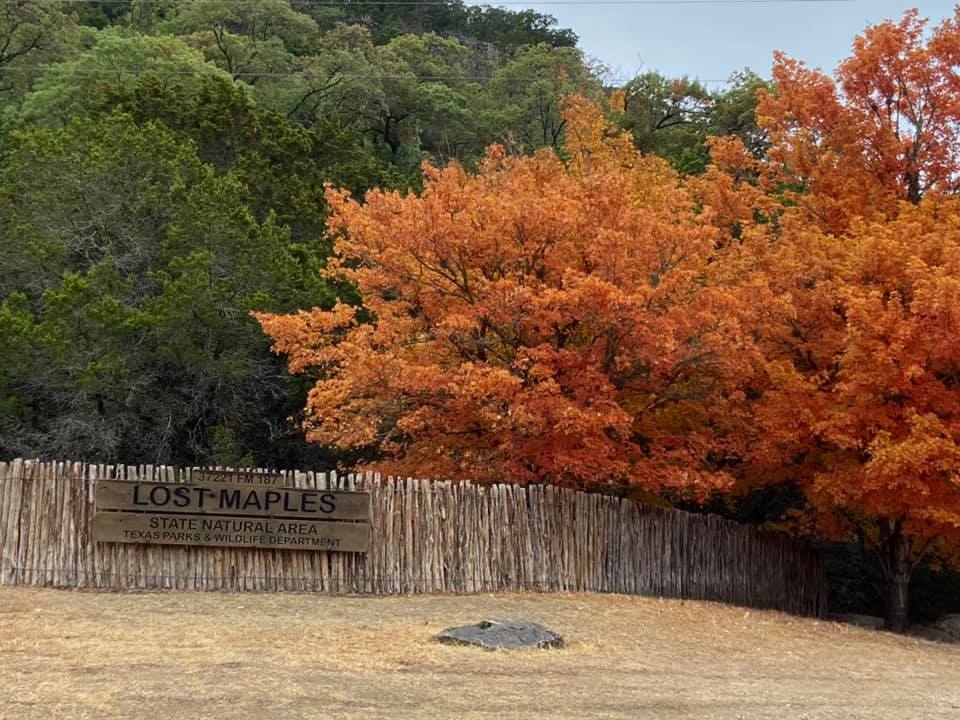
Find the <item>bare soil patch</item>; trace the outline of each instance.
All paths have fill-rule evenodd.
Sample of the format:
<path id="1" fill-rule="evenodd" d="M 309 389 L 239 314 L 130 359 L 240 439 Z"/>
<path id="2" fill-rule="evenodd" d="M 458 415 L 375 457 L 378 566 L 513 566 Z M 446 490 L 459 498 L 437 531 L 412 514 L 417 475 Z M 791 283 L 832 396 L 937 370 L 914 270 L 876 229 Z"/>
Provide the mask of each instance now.
<path id="1" fill-rule="evenodd" d="M 0 587 L 0 719 L 13 720 L 156 718 L 160 720 L 269 718 L 273 720 L 455 718 L 698 718 L 749 719 L 960 718 L 960 647 L 772 613 L 713 604 L 621 596 L 516 594 L 371 598 L 292 594 L 143 593 L 129 595 Z M 432 638 L 440 629 L 489 618 L 529 619 L 561 632 L 569 644 L 564 650 L 493 652 L 437 644 Z"/>

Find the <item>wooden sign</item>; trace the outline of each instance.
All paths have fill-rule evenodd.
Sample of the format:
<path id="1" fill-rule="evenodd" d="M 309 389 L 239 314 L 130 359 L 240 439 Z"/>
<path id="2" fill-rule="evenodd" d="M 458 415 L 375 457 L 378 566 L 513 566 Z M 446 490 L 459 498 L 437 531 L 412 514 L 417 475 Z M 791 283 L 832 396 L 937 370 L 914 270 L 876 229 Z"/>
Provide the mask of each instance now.
<path id="1" fill-rule="evenodd" d="M 320 520 L 369 520 L 369 493 L 287 488 L 270 488 L 220 483 L 170 483 L 115 481 L 100 481 L 96 484 L 95 497 L 97 510 L 115 510 L 168 513 L 216 514 L 261 517 L 278 517 Z"/>
<path id="2" fill-rule="evenodd" d="M 271 518 L 248 518 L 205 515 L 182 515 L 116 512 L 96 512 L 93 524 L 94 539 L 98 542 L 143 543 L 150 544 L 219 546 L 349 552 L 365 552 L 369 549 L 370 525 L 366 523 L 312 521 Z"/>
<path id="3" fill-rule="evenodd" d="M 370 501 L 368 493 L 279 487 L 215 482 L 168 483 L 103 480 L 95 483 L 94 541 L 133 543 L 188 545 L 212 545 L 261 548 L 364 552 L 368 549 L 370 532 Z"/>

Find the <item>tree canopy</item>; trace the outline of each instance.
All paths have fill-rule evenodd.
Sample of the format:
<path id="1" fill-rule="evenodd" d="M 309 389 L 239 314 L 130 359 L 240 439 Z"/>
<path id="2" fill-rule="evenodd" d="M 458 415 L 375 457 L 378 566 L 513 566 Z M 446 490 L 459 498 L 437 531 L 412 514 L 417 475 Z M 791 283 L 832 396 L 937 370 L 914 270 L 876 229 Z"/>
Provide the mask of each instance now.
<path id="1" fill-rule="evenodd" d="M 955 74 L 960 36 L 959 12 L 928 35 L 916 13 L 867 29 L 833 78 L 780 55 L 774 65 L 775 90 L 761 93 L 757 114 L 771 146 L 759 161 L 736 139 L 714 142 L 715 165 L 700 183 L 701 199 L 742 246 L 740 277 L 762 285 L 778 300 L 755 327 L 766 359 L 766 382 L 758 390 L 754 413 L 760 428 L 748 461 L 757 478 L 792 479 L 803 487 L 820 529 L 842 536 L 852 534 L 879 550 L 882 570 L 889 584 L 888 623 L 901 630 L 906 622 L 906 587 L 915 564 L 932 548 L 945 551 L 960 538 L 960 465 L 955 308 L 958 280 L 958 206 L 960 96 Z"/>
<path id="2" fill-rule="evenodd" d="M 723 460 L 742 451 L 731 431 L 739 419 L 733 401 L 750 362 L 735 319 L 738 300 L 711 281 L 720 235 L 699 220 L 692 200 L 664 160 L 640 155 L 629 137 L 609 126 L 596 106 L 575 98 L 565 112 L 567 167 L 549 150 L 527 158 L 510 158 L 494 145 L 476 176 L 455 165 L 441 170 L 425 164 L 425 190 L 418 195 L 371 191 L 361 205 L 342 192 L 330 191 L 330 229 L 337 237 L 328 276 L 343 278 L 358 288 L 363 303 L 280 316 L 256 315 L 296 371 L 319 370 L 322 377 L 308 396 L 308 438 L 348 450 L 372 450 L 383 462 L 432 474 L 493 480 L 566 482 L 574 485 L 641 482 L 652 488 L 674 487 L 704 493 L 729 483 Z"/>

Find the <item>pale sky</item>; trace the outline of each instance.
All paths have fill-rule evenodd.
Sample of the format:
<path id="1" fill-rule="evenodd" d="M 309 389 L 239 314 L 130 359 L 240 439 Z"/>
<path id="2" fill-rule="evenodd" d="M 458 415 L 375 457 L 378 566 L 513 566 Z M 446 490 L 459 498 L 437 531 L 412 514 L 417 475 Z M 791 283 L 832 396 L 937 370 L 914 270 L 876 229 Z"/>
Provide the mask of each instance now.
<path id="1" fill-rule="evenodd" d="M 532 3 L 510 2 L 503 5 L 515 10 L 527 7 L 556 17 L 561 27 L 570 27 L 580 38 L 580 48 L 612 69 L 614 78 L 625 81 L 640 71 L 655 70 L 669 76 L 689 75 L 706 82 L 726 80 L 732 72 L 747 67 L 764 76 L 769 76 L 773 51 L 778 49 L 811 65 L 830 71 L 848 54 L 853 40 L 867 25 L 891 18 L 899 19 L 907 8 L 915 7 L 934 24 L 953 14 L 956 0 L 861 0 L 809 2 L 722 0 L 695 2 L 688 0 L 622 0 L 617 4 L 598 2 L 556 2 Z M 499 5 L 496 0 L 469 3 Z"/>

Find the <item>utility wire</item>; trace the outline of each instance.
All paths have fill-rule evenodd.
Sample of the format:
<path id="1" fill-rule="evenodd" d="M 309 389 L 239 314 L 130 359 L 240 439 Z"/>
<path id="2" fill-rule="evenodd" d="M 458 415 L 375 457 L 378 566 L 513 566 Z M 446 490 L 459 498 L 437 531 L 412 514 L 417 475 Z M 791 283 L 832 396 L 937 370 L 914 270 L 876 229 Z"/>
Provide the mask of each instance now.
<path id="1" fill-rule="evenodd" d="M 175 70 L 143 68 L 139 69 L 125 68 L 81 69 L 72 71 L 69 75 L 109 76 L 119 74 L 140 75 L 149 74 L 161 76 L 195 76 L 212 74 L 211 70 L 218 69 L 233 77 L 288 77 L 292 76 L 337 79 L 383 79 L 390 80 L 411 79 L 421 81 L 461 80 L 466 81 L 489 81 L 495 79 L 491 76 L 437 75 L 417 76 L 406 74 L 354 74 L 334 73 L 329 76 L 313 75 L 306 71 L 241 71 L 231 72 L 212 66 L 208 68 L 181 71 Z M 0 66 L 0 73 L 20 70 L 48 70 L 58 67 L 57 63 L 49 65 L 18 65 Z"/>
<path id="2" fill-rule="evenodd" d="M 335 73 L 329 76 L 313 75 L 306 71 L 240 71 L 231 73 L 221 68 L 215 68 L 234 78 L 255 77 L 301 77 L 319 79 L 330 81 L 339 79 L 354 80 L 413 80 L 420 82 L 460 81 L 467 82 L 490 82 L 498 78 L 492 76 L 431 75 L 421 76 L 394 74 L 353 74 Z M 195 77 L 212 74 L 214 67 L 182 71 L 162 69 L 163 70 L 120 68 L 86 69 L 72 70 L 69 76 L 90 77 L 108 77 L 118 75 L 130 75 L 134 76 L 153 75 L 164 77 L 175 77 L 180 76 Z M 0 73 L 9 72 L 46 71 L 57 68 L 59 64 L 41 65 L 32 65 L 18 64 L 12 65 L 0 66 Z M 704 83 L 730 83 L 729 79 L 694 79 Z M 504 78 L 516 84 L 521 82 L 520 78 Z M 528 80 L 522 80 L 523 84 L 528 84 Z"/>
<path id="3" fill-rule="evenodd" d="M 466 7 L 536 6 L 613 5 L 631 6 L 654 5 L 668 6 L 673 5 L 745 5 L 770 4 L 821 4 L 854 3 L 860 0 L 548 0 L 540 1 L 532 0 L 528 2 L 513 0 L 497 2 Z M 440 0 L 290 0 L 295 7 L 308 6 L 432 6 L 442 7 L 451 4 Z M 132 0 L 73 0 L 73 2 L 84 4 L 132 4 Z M 256 0 L 218 0 L 222 4 L 248 4 Z M 137 0 L 145 4 L 166 3 L 170 0 Z"/>

